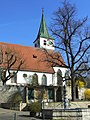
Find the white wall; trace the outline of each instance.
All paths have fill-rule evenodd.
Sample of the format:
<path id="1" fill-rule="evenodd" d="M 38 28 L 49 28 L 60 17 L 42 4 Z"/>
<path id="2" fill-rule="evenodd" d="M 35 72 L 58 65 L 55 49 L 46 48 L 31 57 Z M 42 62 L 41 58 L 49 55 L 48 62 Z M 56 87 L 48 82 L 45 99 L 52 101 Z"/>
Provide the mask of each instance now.
<path id="1" fill-rule="evenodd" d="M 24 84 L 22 85 L 29 83 L 30 83 L 30 78 L 29 80 L 30 76 L 31 76 L 35 74 L 35 72 L 38 76 L 38 81 L 39 85 L 42 85 L 42 76 L 45 75 L 46 75 L 47 79 L 47 86 L 52 85 L 57 86 L 57 71 L 60 69 L 62 73 L 62 77 L 66 76 L 65 75 L 65 73 L 67 69 L 66 68 L 58 67 L 53 67 L 53 68 L 55 72 L 54 74 L 45 73 L 41 72 L 43 73 L 36 72 L 24 71 L 18 71 L 17 76 L 17 84 Z M 15 83 L 11 83 L 11 80 L 8 80 L 6 84 L 11 85 L 17 85 Z M 27 74 L 27 77 L 25 78 L 24 79 L 23 74 Z"/>
<path id="2" fill-rule="evenodd" d="M 65 77 L 65 73 L 67 70 L 67 68 L 59 67 L 53 67 L 55 72 L 55 74 L 53 76 L 53 83 L 56 87 L 57 85 L 57 71 L 60 69 L 62 73 L 62 77 Z"/>
<path id="3" fill-rule="evenodd" d="M 28 78 L 36 73 L 38 76 L 38 81 L 40 86 L 42 83 L 42 76 L 45 75 L 46 75 L 47 79 L 47 86 L 51 85 L 52 83 L 52 74 L 44 73 L 43 72 L 41 73 L 36 72 L 22 71 L 18 71 L 17 76 L 17 84 L 23 84 L 30 83 L 28 79 Z M 6 84 L 9 85 L 15 85 L 15 83 L 11 83 L 11 80 L 8 80 Z M 27 78 L 25 78 L 24 79 L 23 74 L 27 74 Z"/>
<path id="4" fill-rule="evenodd" d="M 48 40 L 45 38 L 40 38 L 40 48 L 44 48 L 53 50 L 56 49 L 52 46 L 48 45 Z M 46 40 L 47 45 L 44 45 L 44 40 Z M 52 40 L 53 42 L 55 41 L 53 40 Z M 51 40 L 51 39 L 50 38 L 50 40 Z"/>

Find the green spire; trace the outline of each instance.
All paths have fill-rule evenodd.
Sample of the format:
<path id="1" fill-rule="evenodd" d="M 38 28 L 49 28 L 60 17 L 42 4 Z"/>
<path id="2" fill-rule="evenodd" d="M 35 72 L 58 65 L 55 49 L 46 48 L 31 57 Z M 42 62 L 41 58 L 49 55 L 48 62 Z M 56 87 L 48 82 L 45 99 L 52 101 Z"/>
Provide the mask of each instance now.
<path id="1" fill-rule="evenodd" d="M 49 35 L 48 31 L 44 17 L 44 9 L 42 9 L 42 16 L 39 30 L 37 38 L 41 37 L 48 38 L 54 39 Z"/>

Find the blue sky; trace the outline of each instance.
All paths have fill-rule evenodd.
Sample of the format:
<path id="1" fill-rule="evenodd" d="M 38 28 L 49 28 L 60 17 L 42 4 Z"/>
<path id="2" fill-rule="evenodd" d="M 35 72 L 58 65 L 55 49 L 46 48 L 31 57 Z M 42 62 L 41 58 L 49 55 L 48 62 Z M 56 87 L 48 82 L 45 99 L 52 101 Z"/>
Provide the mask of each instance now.
<path id="1" fill-rule="evenodd" d="M 57 10 L 57 9 L 61 4 L 60 2 L 64 0 L 0 0 L 0 41 L 3 42 L 7 42 L 16 44 L 20 44 L 28 46 L 33 46 L 33 42 L 35 39 L 37 35 L 40 23 L 42 11 L 42 8 L 44 8 L 44 12 L 47 25 L 48 27 L 50 24 L 50 22 L 53 15 L 53 12 Z M 87 16 L 89 17 L 89 22 L 90 20 L 90 0 L 69 0 L 69 2 L 76 5 L 78 12 L 78 17 L 82 17 Z"/>

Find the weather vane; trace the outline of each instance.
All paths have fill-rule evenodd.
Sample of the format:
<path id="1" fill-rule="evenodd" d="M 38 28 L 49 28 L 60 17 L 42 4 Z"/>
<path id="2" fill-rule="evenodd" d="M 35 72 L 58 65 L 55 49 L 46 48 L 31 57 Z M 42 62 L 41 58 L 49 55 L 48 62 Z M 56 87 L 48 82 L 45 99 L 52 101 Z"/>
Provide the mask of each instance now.
<path id="1" fill-rule="evenodd" d="M 44 15 L 44 8 L 42 8 L 42 12 Z"/>

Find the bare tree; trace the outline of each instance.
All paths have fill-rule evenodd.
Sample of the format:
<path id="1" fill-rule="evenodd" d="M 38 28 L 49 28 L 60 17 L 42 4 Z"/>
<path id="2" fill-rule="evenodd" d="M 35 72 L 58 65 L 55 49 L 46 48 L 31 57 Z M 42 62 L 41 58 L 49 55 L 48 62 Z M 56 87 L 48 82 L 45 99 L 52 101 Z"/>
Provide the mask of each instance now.
<path id="1" fill-rule="evenodd" d="M 15 76 L 20 69 L 22 65 L 24 62 L 24 61 L 20 56 L 14 49 L 7 47 L 8 48 L 1 46 L 0 47 L 0 78 L 3 83 L 4 86 L 8 80 Z M 13 69 L 14 72 L 12 72 Z"/>
<path id="2" fill-rule="evenodd" d="M 64 65 L 63 66 L 69 69 L 70 73 L 70 77 L 69 79 L 71 80 L 72 98 L 73 102 L 76 98 L 75 81 L 75 77 L 77 74 L 81 76 L 84 74 L 81 74 L 90 70 L 90 51 L 90 32 L 89 28 L 86 24 L 87 20 L 87 17 L 86 17 L 81 20 L 77 18 L 76 14 L 76 10 L 75 5 L 73 5 L 66 1 L 65 0 L 62 4 L 62 7 L 58 8 L 58 9 L 54 14 L 53 20 L 51 25 L 50 29 L 52 33 L 56 39 L 56 43 L 54 47 L 62 54 L 57 54 L 57 56 L 56 57 L 52 55 L 47 52 L 49 54 L 47 55 L 53 58 L 52 60 L 54 61 L 47 60 L 50 62 L 52 62 L 57 65 L 60 66 L 60 62 Z M 65 63 L 60 59 L 61 55 L 62 55 L 64 59 Z M 58 61 L 60 61 L 59 62 L 55 62 Z"/>

